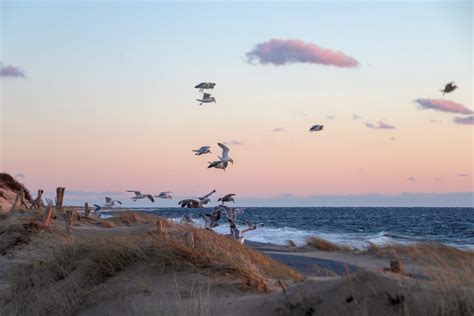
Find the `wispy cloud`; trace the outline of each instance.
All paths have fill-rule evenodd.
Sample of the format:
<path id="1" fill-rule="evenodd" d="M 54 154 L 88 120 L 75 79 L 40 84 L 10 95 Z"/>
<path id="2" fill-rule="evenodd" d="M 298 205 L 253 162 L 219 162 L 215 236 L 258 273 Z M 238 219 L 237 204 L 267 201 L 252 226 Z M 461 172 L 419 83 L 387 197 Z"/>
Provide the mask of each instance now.
<path id="1" fill-rule="evenodd" d="M 384 121 L 379 121 L 376 125 L 369 122 L 364 122 L 365 126 L 372 129 L 395 129 L 395 127 L 393 126 L 383 122 Z"/>
<path id="2" fill-rule="evenodd" d="M 474 116 L 468 116 L 466 117 L 455 117 L 453 120 L 454 123 L 462 125 L 474 125 Z"/>
<path id="3" fill-rule="evenodd" d="M 326 118 L 330 120 L 332 120 L 336 118 L 336 116 L 334 115 L 326 115 Z"/>
<path id="4" fill-rule="evenodd" d="M 283 128 L 279 128 L 281 127 L 273 129 L 274 132 L 282 132 L 286 130 Z"/>
<path id="5" fill-rule="evenodd" d="M 455 176 L 460 177 L 470 177 L 470 174 L 460 173 L 462 174 L 458 174 Z"/>
<path id="6" fill-rule="evenodd" d="M 22 173 L 18 173 L 14 175 L 14 178 L 18 179 L 23 178 L 25 178 L 25 175 Z"/>
<path id="7" fill-rule="evenodd" d="M 435 181 L 441 181 L 441 179 L 439 178 L 434 178 Z"/>
<path id="8" fill-rule="evenodd" d="M 353 120 L 358 120 L 362 118 L 358 115 L 356 114 L 353 114 L 352 117 Z"/>
<path id="9" fill-rule="evenodd" d="M 26 76 L 25 75 L 22 69 L 16 66 L 10 65 L 8 65 L 4 66 L 1 62 L 0 64 L 0 77 L 5 78 L 23 78 Z"/>
<path id="10" fill-rule="evenodd" d="M 330 49 L 323 48 L 313 43 L 306 43 L 302 40 L 292 39 L 288 40 L 282 39 L 271 39 L 270 41 L 259 43 L 250 51 L 246 53 L 247 61 L 253 64 L 259 63 L 262 64 L 266 64 L 283 65 L 293 63 L 310 63 L 315 64 L 330 65 L 338 67 L 356 67 L 360 64 L 357 60 L 339 51 L 334 51 Z"/>
<path id="11" fill-rule="evenodd" d="M 428 121 L 431 123 L 441 123 L 441 121 L 439 120 L 435 120 L 433 119 Z"/>
<path id="12" fill-rule="evenodd" d="M 416 105 L 417 104 L 420 109 L 431 109 L 444 112 L 464 114 L 473 114 L 474 112 L 463 105 L 450 100 L 440 99 L 420 98 L 415 100 Z"/>

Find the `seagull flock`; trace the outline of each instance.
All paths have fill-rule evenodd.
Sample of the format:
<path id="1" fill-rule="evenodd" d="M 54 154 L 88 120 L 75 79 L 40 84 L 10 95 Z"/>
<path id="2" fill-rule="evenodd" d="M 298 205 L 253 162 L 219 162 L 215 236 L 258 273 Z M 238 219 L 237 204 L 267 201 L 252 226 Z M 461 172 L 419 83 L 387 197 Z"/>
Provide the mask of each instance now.
<path id="1" fill-rule="evenodd" d="M 199 213 L 204 221 L 204 225 L 205 229 L 211 230 L 219 225 L 223 213 L 225 214 L 230 230 L 229 236 L 242 243 L 244 242 L 243 234 L 263 226 L 263 223 L 255 224 L 246 220 L 243 221 L 247 227 L 241 231 L 237 228 L 236 224 L 241 220 L 237 219 L 245 212 L 243 208 L 232 208 L 223 204 L 231 202 L 235 203 L 234 196 L 237 194 L 231 193 L 225 195 L 217 200 L 220 204 L 212 209 L 212 213 Z M 233 164 L 233 160 L 229 155 L 230 148 L 223 143 L 216 143 L 222 151 L 221 155 L 217 157 L 217 160 L 209 161 L 208 169 L 212 168 L 226 170 L 229 163 Z M 178 202 L 178 205 L 183 208 L 199 209 L 211 202 L 210 196 L 217 192 L 213 190 L 202 197 L 185 199 Z M 165 191 L 158 194 L 160 195 L 145 194 L 137 190 L 129 190 L 125 191 L 134 194 L 131 198 L 135 203 L 138 200 L 147 199 L 154 203 L 156 198 L 165 199 L 172 199 L 171 191 Z M 199 105 L 206 103 L 216 103 L 215 98 L 209 93 L 205 93 L 204 90 L 213 89 L 216 84 L 211 82 L 202 82 L 195 86 L 203 94 L 202 98 L 196 100 L 200 102 Z M 105 208 L 113 208 L 116 203 L 122 205 L 121 201 L 113 199 L 109 197 L 105 197 L 105 202 L 102 206 L 95 204 L 95 214 Z M 192 150 L 196 156 L 211 154 L 211 146 L 202 146 L 197 149 Z M 444 88 L 440 90 L 443 94 L 450 93 L 458 88 L 453 82 L 449 82 Z M 194 224 L 192 217 L 193 213 L 186 213 L 181 218 L 180 223 L 185 224 Z M 310 127 L 309 132 L 318 132 L 323 130 L 324 126 L 317 124 Z"/>

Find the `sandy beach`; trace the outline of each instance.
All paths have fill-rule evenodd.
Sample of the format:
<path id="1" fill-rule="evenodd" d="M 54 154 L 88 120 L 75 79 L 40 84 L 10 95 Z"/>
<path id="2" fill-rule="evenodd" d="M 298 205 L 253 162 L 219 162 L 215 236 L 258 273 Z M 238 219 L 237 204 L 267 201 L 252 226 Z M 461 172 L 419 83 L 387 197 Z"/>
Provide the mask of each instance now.
<path id="1" fill-rule="evenodd" d="M 418 247 L 375 249 L 364 251 L 343 250 L 325 251 L 306 246 L 294 247 L 248 242 L 243 245 L 229 238 L 206 230 L 173 223 L 157 216 L 134 212 L 121 212 L 116 217 L 101 219 L 94 215 L 76 219 L 68 231 L 65 212 L 56 214 L 49 227 L 41 226 L 42 215 L 38 210 L 1 215 L 0 224 L 0 314 L 5 315 L 21 314 L 36 315 L 56 314 L 71 315 L 344 315 L 368 314 L 373 315 L 470 315 L 473 310 L 473 270 L 474 254 L 439 245 L 425 245 Z M 395 273 L 390 271 L 390 262 L 395 259 L 403 261 L 403 272 Z M 194 237 L 191 244 L 186 238 L 190 233 Z M 64 208 L 71 211 L 80 211 L 80 208 Z"/>

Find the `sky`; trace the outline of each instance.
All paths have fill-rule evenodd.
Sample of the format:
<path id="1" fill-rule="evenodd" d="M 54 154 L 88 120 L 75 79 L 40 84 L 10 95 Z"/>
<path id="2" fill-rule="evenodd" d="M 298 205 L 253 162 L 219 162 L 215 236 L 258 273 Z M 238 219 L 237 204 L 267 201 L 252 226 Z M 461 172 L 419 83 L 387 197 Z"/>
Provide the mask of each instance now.
<path id="1" fill-rule="evenodd" d="M 462 205 L 473 206 L 473 82 L 472 78 L 473 40 L 472 28 L 473 10 L 471 1 L 374 2 L 336 1 L 290 3 L 198 2 L 173 3 L 169 2 L 91 1 L 44 2 L 1 1 L 1 49 L 0 53 L 1 121 L 0 170 L 22 175 L 21 180 L 33 191 L 40 188 L 51 193 L 59 185 L 76 194 L 69 202 L 99 201 L 104 193 L 128 200 L 125 190 L 138 190 L 154 194 L 170 190 L 178 197 L 200 196 L 215 188 L 220 195 L 235 193 L 249 204 L 276 205 L 338 204 L 336 197 L 348 197 L 343 204 L 373 205 L 375 196 L 395 197 L 403 204 L 438 205 L 440 197 L 447 205 L 459 205 L 459 194 L 464 194 Z M 206 168 L 220 154 L 217 142 L 227 142 L 234 162 L 226 171 Z M 202 95 L 193 86 L 202 81 L 216 82 L 216 87 L 211 92 L 218 102 L 200 106 L 196 99 Z M 211 155 L 194 156 L 192 150 L 204 145 L 211 145 Z M 452 80 L 459 88 L 445 96 L 439 90 Z M 324 125 L 323 131 L 312 133 L 307 132 L 314 123 Z M 413 202 L 406 193 L 423 195 L 423 202 Z M 177 205 L 174 201 L 159 201 L 159 205 Z M 311 197 L 335 197 L 334 201 Z"/>

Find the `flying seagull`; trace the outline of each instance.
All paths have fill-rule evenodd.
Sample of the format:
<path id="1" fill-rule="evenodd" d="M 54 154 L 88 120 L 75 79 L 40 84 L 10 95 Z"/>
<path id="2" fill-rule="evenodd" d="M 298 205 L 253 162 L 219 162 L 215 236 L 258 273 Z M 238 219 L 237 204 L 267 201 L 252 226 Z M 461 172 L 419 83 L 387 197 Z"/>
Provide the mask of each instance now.
<path id="1" fill-rule="evenodd" d="M 163 192 L 160 192 L 160 194 L 155 196 L 155 197 L 163 199 L 172 199 L 171 191 L 167 191 Z"/>
<path id="2" fill-rule="evenodd" d="M 210 198 L 209 197 L 216 192 L 216 190 L 212 190 L 211 192 L 203 196 L 198 198 L 199 201 L 204 205 L 210 202 Z"/>
<path id="3" fill-rule="evenodd" d="M 218 203 L 219 201 L 222 202 L 224 204 L 226 202 L 231 202 L 231 200 L 234 204 L 235 202 L 233 198 L 234 195 L 235 197 L 235 194 L 228 194 L 223 197 L 218 199 Z"/>
<path id="4" fill-rule="evenodd" d="M 130 198 L 135 202 L 137 201 L 135 200 L 147 198 L 152 202 L 154 202 L 155 201 L 152 195 L 148 194 L 142 194 L 140 191 L 128 190 L 125 192 L 131 192 L 135 194 L 136 195 Z"/>
<path id="5" fill-rule="evenodd" d="M 189 214 L 184 214 L 181 219 L 180 222 L 182 224 L 192 224 L 195 222 L 192 219 L 192 215 L 194 214 L 190 213 L 187 213 Z"/>
<path id="6" fill-rule="evenodd" d="M 220 208 L 225 212 L 228 219 L 229 220 L 233 221 L 237 220 L 238 217 L 244 213 L 244 209 L 242 208 L 233 209 L 233 208 L 224 205 L 220 205 Z"/>
<path id="7" fill-rule="evenodd" d="M 251 231 L 263 226 L 265 225 L 261 223 L 257 224 L 254 225 L 253 223 L 247 220 L 245 222 L 248 227 L 248 228 L 245 229 L 241 231 L 241 234 L 243 234 L 249 231 Z"/>
<path id="8" fill-rule="evenodd" d="M 113 199 L 109 197 L 105 197 L 105 204 L 103 204 L 103 207 L 112 207 L 117 203 L 121 205 L 122 203 L 118 200 L 113 200 Z"/>
<path id="9" fill-rule="evenodd" d="M 234 221 L 230 219 L 228 219 L 230 230 L 231 236 L 236 240 L 243 244 L 245 240 L 246 239 L 242 236 L 240 231 L 236 226 Z"/>
<path id="10" fill-rule="evenodd" d="M 233 165 L 233 160 L 229 155 L 229 150 L 230 150 L 227 146 L 222 143 L 218 143 L 218 145 L 222 150 L 222 155 L 217 157 L 219 158 L 219 160 L 223 162 L 231 162 Z"/>
<path id="11" fill-rule="evenodd" d="M 210 146 L 203 146 L 196 150 L 193 150 L 194 153 L 195 151 L 195 155 L 201 155 L 209 153 L 211 153 L 210 148 Z"/>
<path id="12" fill-rule="evenodd" d="M 218 226 L 219 225 L 218 222 L 220 220 L 221 216 L 221 212 L 220 207 L 215 207 L 212 212 L 211 214 L 205 213 L 206 214 L 201 213 L 200 216 L 204 219 L 205 223 L 205 228 L 207 229 L 211 229 Z"/>
<path id="13" fill-rule="evenodd" d="M 308 130 L 311 132 L 319 131 L 323 130 L 323 127 L 325 126 L 321 125 L 314 125 Z"/>
<path id="14" fill-rule="evenodd" d="M 93 204 L 95 208 L 93 211 L 94 214 L 100 213 L 102 209 L 102 207 L 96 204 Z"/>
<path id="15" fill-rule="evenodd" d="M 444 89 L 443 89 L 439 91 L 443 92 L 443 96 L 445 93 L 449 93 L 457 89 L 459 87 L 455 85 L 454 82 L 449 82 L 451 83 L 446 84 Z"/>
<path id="16" fill-rule="evenodd" d="M 179 205 L 184 208 L 203 208 L 203 204 L 200 200 L 194 199 L 186 199 L 178 202 Z"/>
<path id="17" fill-rule="evenodd" d="M 225 171 L 228 165 L 228 163 L 223 161 L 218 160 L 218 161 L 207 162 L 209 163 L 208 169 L 209 168 L 223 169 Z"/>
<path id="18" fill-rule="evenodd" d="M 211 82 L 202 82 L 195 86 L 195 88 L 199 89 L 199 92 L 203 92 L 204 89 L 214 89 L 214 88 L 216 84 Z"/>
<path id="19" fill-rule="evenodd" d="M 202 98 L 200 99 L 195 99 L 201 103 L 198 105 L 202 105 L 204 103 L 216 103 L 215 97 L 212 97 L 211 94 L 207 93 L 204 93 Z"/>

